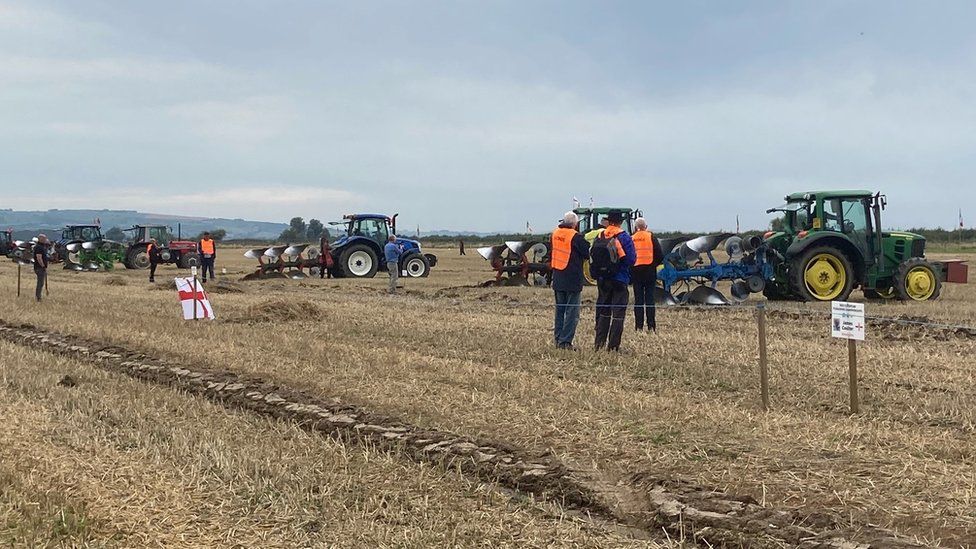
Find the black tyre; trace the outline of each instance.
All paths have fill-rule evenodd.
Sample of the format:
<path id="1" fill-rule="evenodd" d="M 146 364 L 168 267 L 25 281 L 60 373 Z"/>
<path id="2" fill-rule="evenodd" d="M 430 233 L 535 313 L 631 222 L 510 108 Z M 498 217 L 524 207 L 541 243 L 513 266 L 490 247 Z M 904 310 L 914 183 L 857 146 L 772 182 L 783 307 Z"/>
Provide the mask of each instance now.
<path id="1" fill-rule="evenodd" d="M 371 278 L 375 276 L 379 267 L 379 262 L 376 253 L 368 246 L 361 244 L 357 244 L 349 247 L 341 253 L 339 264 L 345 277 L 358 278 Z"/>
<path id="2" fill-rule="evenodd" d="M 413 278 L 419 278 L 428 277 L 430 270 L 429 260 L 425 256 L 418 254 L 414 254 L 409 256 L 403 264 L 403 268 L 406 272 L 408 277 Z"/>
<path id="3" fill-rule="evenodd" d="M 828 246 L 815 246 L 807 250 L 791 264 L 791 283 L 794 293 L 801 299 L 805 301 L 845 301 L 850 295 L 854 286 L 854 270 L 848 257 L 838 249 Z"/>
<path id="4" fill-rule="evenodd" d="M 150 259 L 147 250 L 143 248 L 135 248 L 130 250 L 126 255 L 123 264 L 129 269 L 137 269 L 141 270 L 148 269 L 150 265 Z"/>
<path id="5" fill-rule="evenodd" d="M 942 281 L 932 264 L 921 258 L 913 258 L 900 263 L 896 272 L 894 289 L 898 299 L 905 301 L 921 301 L 937 299 L 941 293 Z"/>
<path id="6" fill-rule="evenodd" d="M 201 263 L 199 255 L 196 253 L 188 253 L 182 255 L 179 259 L 178 264 L 179 268 L 188 269 L 192 267 L 199 267 Z"/>

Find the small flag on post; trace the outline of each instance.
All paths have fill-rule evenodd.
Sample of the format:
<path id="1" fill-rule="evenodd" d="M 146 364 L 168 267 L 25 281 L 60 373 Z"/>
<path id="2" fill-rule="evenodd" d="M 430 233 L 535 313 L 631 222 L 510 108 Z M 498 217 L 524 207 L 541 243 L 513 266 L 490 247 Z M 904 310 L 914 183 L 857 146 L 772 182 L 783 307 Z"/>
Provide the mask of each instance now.
<path id="1" fill-rule="evenodd" d="M 964 224 L 961 208 L 959 210 L 959 227 L 960 229 L 964 228 Z"/>
<path id="2" fill-rule="evenodd" d="M 574 209 L 576 209 L 580 208 L 580 202 L 577 197 L 574 196 L 573 199 Z"/>
<path id="3" fill-rule="evenodd" d="M 214 320 L 215 316 L 213 310 L 206 293 L 202 286 L 192 277 L 176 277 L 175 280 L 179 297 L 182 307 L 184 320 L 192 320 L 198 318 Z M 194 292 L 194 285 L 197 286 Z"/>
<path id="4" fill-rule="evenodd" d="M 526 221 L 526 233 L 528 234 L 532 234 L 532 229 L 529 221 Z"/>

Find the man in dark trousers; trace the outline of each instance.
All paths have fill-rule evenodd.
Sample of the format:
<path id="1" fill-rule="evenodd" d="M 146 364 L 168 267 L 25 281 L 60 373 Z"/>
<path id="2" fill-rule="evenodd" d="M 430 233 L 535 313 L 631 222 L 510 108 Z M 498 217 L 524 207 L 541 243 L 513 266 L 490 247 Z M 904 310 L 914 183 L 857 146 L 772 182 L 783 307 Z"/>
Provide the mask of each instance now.
<path id="1" fill-rule="evenodd" d="M 214 266 L 215 266 L 216 246 L 215 242 L 209 232 L 204 232 L 201 239 L 198 243 L 198 251 L 201 258 L 202 274 L 202 283 L 207 281 L 208 271 L 211 279 L 215 279 Z"/>
<path id="2" fill-rule="evenodd" d="M 636 260 L 636 254 L 632 237 L 620 227 L 623 220 L 623 212 L 614 210 L 607 215 L 609 226 L 601 232 L 594 241 L 590 251 L 591 271 L 597 278 L 598 290 L 595 344 L 596 351 L 605 347 L 610 351 L 619 351 L 629 299 L 630 270 Z M 600 260 L 606 255 L 610 256 L 609 260 Z"/>
<path id="3" fill-rule="evenodd" d="M 147 245 L 147 253 L 150 265 L 149 283 L 155 283 L 155 273 L 158 265 L 161 261 L 161 253 L 156 239 L 153 237 Z"/>
<path id="4" fill-rule="evenodd" d="M 42 300 L 42 293 L 46 284 L 48 263 L 48 253 L 47 255 L 48 240 L 45 234 L 41 234 L 37 236 L 37 241 L 33 247 L 32 252 L 33 266 L 36 277 L 36 290 L 35 295 L 37 303 Z"/>
<path id="5" fill-rule="evenodd" d="M 663 258 L 663 254 L 659 242 L 648 229 L 646 219 L 638 218 L 635 223 L 636 232 L 632 236 L 635 248 L 636 258 L 631 276 L 634 293 L 635 326 L 637 331 L 645 330 L 645 316 L 646 318 L 646 330 L 651 331 L 656 331 L 656 321 L 654 297 L 654 290 L 656 286 L 657 268 Z"/>
<path id="6" fill-rule="evenodd" d="M 580 298 L 583 285 L 583 261 L 588 257 L 589 245 L 583 235 L 577 231 L 579 220 L 577 214 L 571 211 L 565 214 L 562 221 L 552 235 L 551 244 L 552 287 L 554 291 L 555 305 L 554 336 L 556 347 L 562 349 L 572 349 L 580 312 Z"/>
<path id="7" fill-rule="evenodd" d="M 461 256 L 465 256 L 465 245 L 463 240 L 459 240 L 459 255 Z"/>

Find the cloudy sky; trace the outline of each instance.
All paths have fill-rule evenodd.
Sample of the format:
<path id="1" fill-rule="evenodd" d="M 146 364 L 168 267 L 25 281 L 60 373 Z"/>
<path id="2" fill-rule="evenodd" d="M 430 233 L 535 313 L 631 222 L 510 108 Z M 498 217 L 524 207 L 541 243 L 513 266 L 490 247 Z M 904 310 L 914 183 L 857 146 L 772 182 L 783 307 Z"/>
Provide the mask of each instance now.
<path id="1" fill-rule="evenodd" d="M 976 222 L 976 3 L 886 1 L 594 2 L 544 1 L 361 2 L 212 0 L 181 2 L 0 0 L 0 206 L 21 209 L 93 207 L 278 221 L 297 215 L 329 219 L 351 210 L 398 212 L 407 224 L 429 229 L 517 230 L 528 221 L 540 231 L 579 198 L 585 203 L 640 206 L 657 229 L 733 229 L 737 213 L 745 228 L 767 225 L 766 209 L 794 190 L 855 187 L 883 190 L 889 195 L 888 226 L 956 225 L 959 207 Z"/>

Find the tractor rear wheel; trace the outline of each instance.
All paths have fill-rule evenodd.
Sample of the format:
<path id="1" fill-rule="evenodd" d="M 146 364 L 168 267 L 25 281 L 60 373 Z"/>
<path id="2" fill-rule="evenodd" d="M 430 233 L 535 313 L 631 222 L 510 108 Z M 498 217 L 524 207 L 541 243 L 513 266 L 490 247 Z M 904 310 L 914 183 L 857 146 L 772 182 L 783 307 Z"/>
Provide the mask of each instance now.
<path id="1" fill-rule="evenodd" d="M 145 248 L 134 248 L 126 254 L 124 263 L 127 268 L 143 270 L 149 268 L 150 264 L 149 254 Z"/>
<path id="2" fill-rule="evenodd" d="M 803 253 L 792 265 L 791 274 L 793 290 L 803 301 L 831 301 L 836 300 L 843 301 L 848 298 L 853 289 L 854 281 L 854 271 L 850 261 L 844 253 L 834 247 L 826 246 L 815 246 Z"/>
<path id="3" fill-rule="evenodd" d="M 895 277 L 895 291 L 898 299 L 905 301 L 921 301 L 937 299 L 941 293 L 942 283 L 940 278 L 931 264 L 922 258 L 912 258 L 899 264 Z"/>
<path id="4" fill-rule="evenodd" d="M 430 270 L 429 260 L 425 256 L 418 254 L 414 254 L 409 257 L 404 264 L 404 269 L 406 272 L 408 277 L 417 278 L 428 277 Z"/>
<path id="5" fill-rule="evenodd" d="M 365 245 L 361 244 L 351 246 L 342 252 L 339 262 L 344 276 L 355 278 L 371 278 L 375 276 L 379 267 L 378 259 L 376 254 L 372 249 Z"/>
<path id="6" fill-rule="evenodd" d="M 584 284 L 590 286 L 595 286 L 597 282 L 596 281 L 595 277 L 593 277 L 590 271 L 590 263 L 588 259 L 584 259 L 582 264 L 583 270 Z"/>

